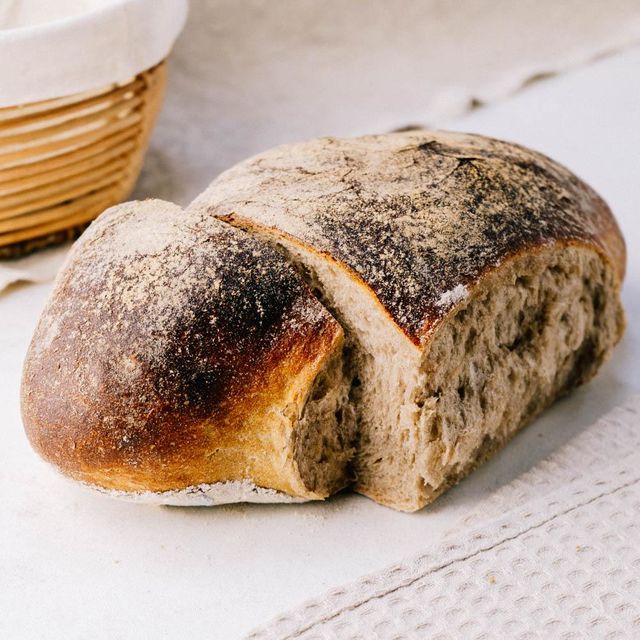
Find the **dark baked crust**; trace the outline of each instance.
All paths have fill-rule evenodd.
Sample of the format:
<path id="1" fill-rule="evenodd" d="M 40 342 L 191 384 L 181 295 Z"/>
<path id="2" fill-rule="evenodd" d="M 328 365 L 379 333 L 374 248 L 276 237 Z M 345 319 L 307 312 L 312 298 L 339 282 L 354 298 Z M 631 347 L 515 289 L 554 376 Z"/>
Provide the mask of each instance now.
<path id="1" fill-rule="evenodd" d="M 244 218 L 285 233 L 344 266 L 370 288 L 390 316 L 415 344 L 424 344 L 437 323 L 446 316 L 456 300 L 446 295 L 460 285 L 472 285 L 484 274 L 512 255 L 556 242 L 585 244 L 595 248 L 613 265 L 621 281 L 624 274 L 625 245 L 617 225 L 604 200 L 568 170 L 543 155 L 517 145 L 475 135 L 422 131 L 349 139 L 326 138 L 280 147 L 251 158 L 222 174 L 192 205 L 227 220 Z"/>
<path id="2" fill-rule="evenodd" d="M 38 452 L 69 475 L 104 487 L 127 491 L 163 491 L 197 484 L 248 478 L 256 484 L 300 496 L 299 480 L 278 469 L 277 433 L 266 415 L 295 392 L 300 400 L 327 359 L 342 339 L 342 329 L 277 252 L 243 233 L 208 216 L 200 216 L 159 200 L 124 204 L 109 210 L 91 225 L 73 249 L 35 333 L 25 363 L 22 391 L 23 417 L 28 436 Z"/>

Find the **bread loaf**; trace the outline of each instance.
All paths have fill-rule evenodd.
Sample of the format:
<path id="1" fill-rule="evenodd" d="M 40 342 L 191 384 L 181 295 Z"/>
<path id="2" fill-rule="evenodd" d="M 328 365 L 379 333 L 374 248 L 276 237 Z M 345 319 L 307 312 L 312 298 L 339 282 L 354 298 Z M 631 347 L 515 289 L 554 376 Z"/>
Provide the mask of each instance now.
<path id="1" fill-rule="evenodd" d="M 323 498 L 347 485 L 383 504 L 409 512 L 421 508 L 487 458 L 552 401 L 592 377 L 622 335 L 624 322 L 619 293 L 626 259 L 623 239 L 608 207 L 595 192 L 559 164 L 519 146 L 472 135 L 420 131 L 342 140 L 327 138 L 270 150 L 223 173 L 186 210 L 158 201 L 125 204 L 104 214 L 75 245 L 37 328 L 25 364 L 22 392 L 24 425 L 35 448 L 63 472 L 93 486 L 132 497 L 174 504 L 209 504 L 238 500 L 294 500 Z"/>
<path id="2" fill-rule="evenodd" d="M 208 216 L 202 217 L 165 202 L 153 200 L 122 205 L 105 212 L 75 244 L 37 328 L 25 364 L 23 383 L 23 419 L 35 450 L 67 474 L 90 485 L 138 499 L 167 504 L 214 504 L 224 502 L 323 498 L 348 484 L 348 461 L 352 454 L 353 419 L 345 407 L 349 387 L 342 371 L 343 330 L 279 254 L 266 245 Z"/>

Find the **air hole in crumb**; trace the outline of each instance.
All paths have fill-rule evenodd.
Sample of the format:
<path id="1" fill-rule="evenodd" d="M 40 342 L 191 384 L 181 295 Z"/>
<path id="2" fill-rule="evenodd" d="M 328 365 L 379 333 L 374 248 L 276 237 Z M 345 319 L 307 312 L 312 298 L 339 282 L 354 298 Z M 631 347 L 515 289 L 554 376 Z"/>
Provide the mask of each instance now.
<path id="1" fill-rule="evenodd" d="M 522 352 L 527 345 L 530 344 L 533 338 L 534 334 L 533 330 L 531 326 L 526 326 L 507 347 L 508 350 L 514 352 Z"/>
<path id="2" fill-rule="evenodd" d="M 593 294 L 593 306 L 595 313 L 600 314 L 604 310 L 605 302 L 604 292 L 602 287 L 597 287 Z"/>
<path id="3" fill-rule="evenodd" d="M 473 348 L 474 344 L 477 337 L 477 331 L 474 326 L 470 328 L 465 344 L 465 350 L 470 352 Z"/>
<path id="4" fill-rule="evenodd" d="M 593 336 L 588 336 L 575 353 L 575 362 L 572 374 L 567 380 L 565 386 L 565 390 L 569 390 L 581 383 L 584 379 L 588 379 L 593 366 L 599 362 L 601 355 L 597 353 L 597 347 L 596 342 Z"/>
<path id="5" fill-rule="evenodd" d="M 328 390 L 328 381 L 323 376 L 323 379 L 319 381 L 319 383 L 313 391 L 312 400 L 319 400 L 323 398 L 327 394 Z"/>

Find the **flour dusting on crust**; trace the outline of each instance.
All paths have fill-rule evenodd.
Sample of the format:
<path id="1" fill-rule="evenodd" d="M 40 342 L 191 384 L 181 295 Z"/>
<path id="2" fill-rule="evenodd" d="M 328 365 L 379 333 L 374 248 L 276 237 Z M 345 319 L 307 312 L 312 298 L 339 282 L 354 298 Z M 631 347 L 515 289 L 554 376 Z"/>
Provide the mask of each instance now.
<path id="1" fill-rule="evenodd" d="M 417 131 L 347 139 L 325 138 L 279 147 L 255 156 L 221 174 L 189 207 L 203 210 L 225 219 L 244 219 L 292 237 L 322 255 L 329 256 L 372 291 L 394 321 L 414 344 L 422 344 L 448 312 L 447 305 L 437 303 L 460 283 L 472 290 L 483 274 L 504 258 L 550 243 L 574 243 L 596 246 L 618 267 L 620 277 L 624 269 L 624 244 L 608 207 L 594 191 L 565 168 L 544 156 L 521 146 L 476 135 L 427 131 Z"/>
<path id="2" fill-rule="evenodd" d="M 468 296 L 469 293 L 467 287 L 461 284 L 459 284 L 451 290 L 442 294 L 436 304 L 437 307 L 450 308 Z"/>

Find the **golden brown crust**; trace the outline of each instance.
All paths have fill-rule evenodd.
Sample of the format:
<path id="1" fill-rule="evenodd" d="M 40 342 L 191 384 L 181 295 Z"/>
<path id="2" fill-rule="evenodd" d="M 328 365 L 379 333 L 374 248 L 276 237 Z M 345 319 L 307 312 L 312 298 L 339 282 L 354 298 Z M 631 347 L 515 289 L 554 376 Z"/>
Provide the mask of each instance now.
<path id="1" fill-rule="evenodd" d="M 280 147 L 251 158 L 222 174 L 191 206 L 225 218 L 244 218 L 290 236 L 337 261 L 371 290 L 389 314 L 414 344 L 424 345 L 427 337 L 451 309 L 456 299 L 448 294 L 460 286 L 471 286 L 485 273 L 510 256 L 555 242 L 584 244 L 598 250 L 615 268 L 621 281 L 624 274 L 625 248 L 618 226 L 602 198 L 569 171 L 543 155 L 516 145 L 475 135 L 420 131 L 349 139 L 328 138 Z"/>
<path id="2" fill-rule="evenodd" d="M 126 491 L 163 491 L 205 483 L 249 479 L 256 485 L 310 498 L 292 464 L 287 438 L 314 380 L 331 354 L 342 345 L 342 329 L 278 253 L 242 232 L 217 221 L 160 201 L 148 201 L 117 206 L 100 217 L 76 244 L 39 323 L 25 363 L 22 391 L 23 416 L 28 436 L 41 455 L 72 477 L 104 487 Z"/>

